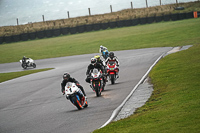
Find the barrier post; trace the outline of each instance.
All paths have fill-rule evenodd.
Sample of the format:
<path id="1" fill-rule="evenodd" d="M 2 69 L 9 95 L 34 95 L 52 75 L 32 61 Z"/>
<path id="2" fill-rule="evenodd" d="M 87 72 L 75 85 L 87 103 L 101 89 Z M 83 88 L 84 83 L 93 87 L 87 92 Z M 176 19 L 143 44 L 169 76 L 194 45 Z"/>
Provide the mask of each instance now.
<path id="1" fill-rule="evenodd" d="M 68 14 L 68 18 L 70 18 L 69 11 L 67 12 Z"/>
<path id="2" fill-rule="evenodd" d="M 193 12 L 194 18 L 198 18 L 198 16 L 197 11 L 195 11 Z"/>
<path id="3" fill-rule="evenodd" d="M 45 20 L 44 19 L 44 15 L 42 15 L 43 19 L 43 23 Z"/>
<path id="4" fill-rule="evenodd" d="M 133 9 L 133 5 L 131 1 L 131 9 Z"/>
<path id="5" fill-rule="evenodd" d="M 88 8 L 89 13 L 89 17 L 91 15 L 90 8 Z"/>
<path id="6" fill-rule="evenodd" d="M 112 5 L 110 5 L 110 8 L 112 14 Z"/>
<path id="7" fill-rule="evenodd" d="M 19 25 L 18 18 L 17 19 L 17 25 Z"/>
<path id="8" fill-rule="evenodd" d="M 148 9 L 148 4 L 147 0 L 146 1 L 146 6 Z"/>

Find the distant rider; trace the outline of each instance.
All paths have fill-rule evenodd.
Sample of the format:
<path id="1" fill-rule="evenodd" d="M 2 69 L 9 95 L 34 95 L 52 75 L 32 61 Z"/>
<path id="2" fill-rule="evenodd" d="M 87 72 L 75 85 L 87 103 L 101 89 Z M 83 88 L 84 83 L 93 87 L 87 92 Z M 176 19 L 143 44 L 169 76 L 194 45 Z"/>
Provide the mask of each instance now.
<path id="1" fill-rule="evenodd" d="M 96 57 L 97 63 L 98 63 L 102 65 L 103 66 L 105 66 L 105 62 L 101 60 L 100 56 L 98 55 L 94 56 L 95 59 Z"/>
<path id="2" fill-rule="evenodd" d="M 28 58 L 24 56 L 23 55 L 22 62 L 23 64 L 27 64 L 30 63 L 25 61 L 28 59 L 30 58 Z"/>
<path id="3" fill-rule="evenodd" d="M 107 58 L 109 54 L 109 52 L 107 48 L 101 45 L 99 51 L 104 58 L 104 59 L 108 59 Z"/>
<path id="4" fill-rule="evenodd" d="M 61 84 L 62 89 L 61 90 L 64 96 L 65 92 L 65 87 L 67 83 L 68 82 L 72 82 L 76 84 L 78 88 L 80 88 L 84 95 L 86 98 L 86 96 L 85 92 L 83 88 L 75 78 L 70 77 L 70 74 L 68 73 L 64 73 L 63 78 L 63 80 Z"/>
<path id="5" fill-rule="evenodd" d="M 105 62 L 106 64 L 110 61 L 115 61 L 118 68 L 118 72 L 119 71 L 119 61 L 117 57 L 116 57 L 112 51 L 111 53 L 110 51 L 109 56 L 106 60 Z M 118 74 L 118 73 L 117 74 L 116 72 L 117 78 L 119 77 Z"/>
<path id="6" fill-rule="evenodd" d="M 91 58 L 91 64 L 89 64 L 86 72 L 87 78 L 86 77 L 86 82 L 90 83 L 90 75 L 93 69 L 95 68 L 102 71 L 103 75 L 105 75 L 105 70 L 103 66 L 99 63 L 97 63 L 97 59 L 95 58 Z"/>
<path id="7" fill-rule="evenodd" d="M 101 45 L 99 51 L 101 53 L 105 50 L 107 50 L 107 48 Z"/>
<path id="8" fill-rule="evenodd" d="M 97 62 L 98 63 L 102 65 L 104 69 L 105 73 L 107 73 L 105 61 L 102 60 L 99 55 L 97 55 L 93 57 L 96 58 Z"/>

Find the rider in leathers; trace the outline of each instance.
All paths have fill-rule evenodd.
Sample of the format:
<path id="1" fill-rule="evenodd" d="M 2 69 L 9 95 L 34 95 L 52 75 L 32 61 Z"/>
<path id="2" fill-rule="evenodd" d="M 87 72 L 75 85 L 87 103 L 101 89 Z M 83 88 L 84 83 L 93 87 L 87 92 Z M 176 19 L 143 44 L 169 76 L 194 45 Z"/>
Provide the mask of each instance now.
<path id="1" fill-rule="evenodd" d="M 28 59 L 30 58 L 28 58 L 24 56 L 23 55 L 22 62 L 23 64 L 27 64 L 26 61 Z"/>
<path id="2" fill-rule="evenodd" d="M 63 78 L 63 80 L 61 84 L 62 89 L 61 90 L 64 96 L 65 92 L 65 87 L 67 83 L 68 82 L 72 82 L 76 84 L 78 88 L 80 88 L 84 95 L 85 96 L 86 96 L 85 92 L 83 88 L 75 78 L 70 77 L 70 74 L 68 73 L 64 73 Z"/>
<path id="3" fill-rule="evenodd" d="M 97 55 L 93 57 L 97 59 L 97 63 L 101 64 L 103 66 L 105 74 L 107 75 L 107 71 L 106 68 L 107 70 L 105 62 L 101 60 L 100 56 L 98 55 Z M 107 78 L 106 81 L 107 83 Z"/>
<path id="4" fill-rule="evenodd" d="M 105 62 L 102 61 L 99 55 L 97 55 L 93 57 L 96 58 L 97 62 L 98 63 L 102 65 L 104 68 L 105 66 Z"/>
<path id="5" fill-rule="evenodd" d="M 105 70 L 101 64 L 99 62 L 98 64 L 96 58 L 91 58 L 91 64 L 89 64 L 89 65 L 86 72 L 87 78 L 86 77 L 86 82 L 90 83 L 90 77 L 91 71 L 95 68 L 97 68 L 99 71 L 100 69 L 105 76 Z"/>
<path id="6" fill-rule="evenodd" d="M 106 60 L 105 62 L 106 64 L 110 61 L 114 61 L 118 64 L 116 64 L 118 68 L 118 72 L 119 70 L 119 61 L 117 57 L 113 55 L 115 54 L 112 52 L 111 53 L 110 51 L 109 56 Z M 117 77 L 118 78 L 119 78 L 118 73 L 116 73 Z"/>

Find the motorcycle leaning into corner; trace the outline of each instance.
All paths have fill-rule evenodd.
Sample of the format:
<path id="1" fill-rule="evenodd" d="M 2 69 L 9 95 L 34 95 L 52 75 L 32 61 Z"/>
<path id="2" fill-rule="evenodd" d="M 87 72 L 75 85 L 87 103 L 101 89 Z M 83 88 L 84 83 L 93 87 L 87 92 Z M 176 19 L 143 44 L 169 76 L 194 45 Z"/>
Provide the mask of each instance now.
<path id="1" fill-rule="evenodd" d="M 118 67 L 117 66 L 115 61 L 108 61 L 107 66 L 107 74 L 109 77 L 110 82 L 111 80 L 111 84 L 114 84 L 118 77 L 118 75 L 117 75 L 119 71 Z"/>
<path id="2" fill-rule="evenodd" d="M 24 63 L 21 59 L 20 61 L 22 68 L 26 69 L 27 67 L 31 67 L 36 68 L 36 65 L 33 59 L 29 58 L 28 57 Z"/>
<path id="3" fill-rule="evenodd" d="M 102 74 L 100 70 L 99 72 L 99 70 L 95 68 L 94 70 L 93 68 L 93 70 L 90 77 L 90 85 L 93 90 L 96 94 L 97 97 L 101 96 L 101 92 L 104 90 L 105 84 L 103 79 L 103 75 Z"/>
<path id="4" fill-rule="evenodd" d="M 87 99 L 85 97 L 80 89 L 80 88 L 77 87 L 75 83 L 71 82 L 68 82 L 65 87 L 65 94 L 66 98 L 70 100 L 72 104 L 78 108 L 78 110 L 80 110 L 87 107 L 88 105 Z"/>

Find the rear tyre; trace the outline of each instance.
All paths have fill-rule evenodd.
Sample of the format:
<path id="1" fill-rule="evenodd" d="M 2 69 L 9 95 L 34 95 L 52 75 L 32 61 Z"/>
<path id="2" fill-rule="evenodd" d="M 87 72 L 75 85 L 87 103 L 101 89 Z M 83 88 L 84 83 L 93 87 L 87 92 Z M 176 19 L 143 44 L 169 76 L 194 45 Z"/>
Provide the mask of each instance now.
<path id="1" fill-rule="evenodd" d="M 36 68 L 36 64 L 34 62 L 33 64 L 33 68 Z"/>
<path id="2" fill-rule="evenodd" d="M 89 102 L 85 101 L 85 105 L 83 106 L 84 108 L 88 107 L 88 103 Z"/>

